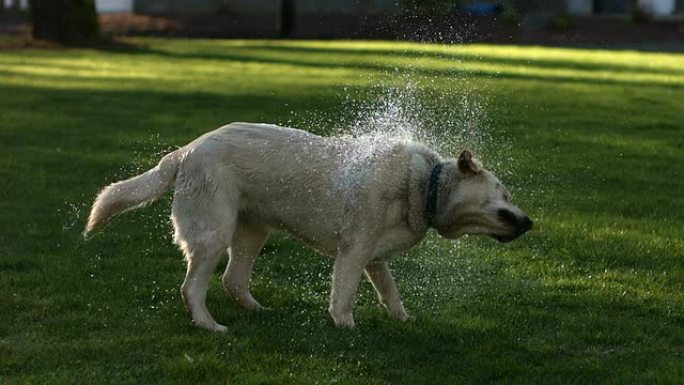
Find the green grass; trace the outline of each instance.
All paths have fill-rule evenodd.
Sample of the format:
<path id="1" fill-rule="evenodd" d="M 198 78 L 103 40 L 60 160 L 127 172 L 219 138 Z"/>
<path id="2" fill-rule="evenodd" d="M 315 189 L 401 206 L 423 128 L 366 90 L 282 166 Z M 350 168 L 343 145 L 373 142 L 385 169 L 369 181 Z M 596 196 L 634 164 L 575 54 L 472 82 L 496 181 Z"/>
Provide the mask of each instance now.
<path id="1" fill-rule="evenodd" d="M 626 384 L 683 383 L 684 368 L 684 54 L 474 45 L 452 46 L 373 42 L 215 41 L 135 39 L 138 49 L 117 51 L 32 49 L 0 50 L 0 384 L 44 383 L 403 384 L 577 383 Z M 464 144 L 471 145 L 514 191 L 514 200 L 536 220 L 535 231 L 505 246 L 489 239 L 469 237 L 454 244 L 432 235 L 420 246 L 391 262 L 406 304 L 416 322 L 394 323 L 376 303 L 369 283 L 363 283 L 356 311 L 356 330 L 336 330 L 326 313 L 331 262 L 280 233 L 273 237 L 257 261 L 253 283 L 254 296 L 273 310 L 259 315 L 240 310 L 223 294 L 218 277 L 211 284 L 207 303 L 218 321 L 230 326 L 227 335 L 214 335 L 191 326 L 177 290 L 184 276 L 183 258 L 171 243 L 168 196 L 152 206 L 117 218 L 92 240 L 85 242 L 79 235 L 95 192 L 104 184 L 130 176 L 155 164 L 160 154 L 228 121 L 261 121 L 291 124 L 324 135 L 351 124 L 363 105 L 375 105 L 384 88 L 405 89 L 410 81 L 411 96 L 397 102 L 419 106 L 415 112 L 449 152 Z"/>

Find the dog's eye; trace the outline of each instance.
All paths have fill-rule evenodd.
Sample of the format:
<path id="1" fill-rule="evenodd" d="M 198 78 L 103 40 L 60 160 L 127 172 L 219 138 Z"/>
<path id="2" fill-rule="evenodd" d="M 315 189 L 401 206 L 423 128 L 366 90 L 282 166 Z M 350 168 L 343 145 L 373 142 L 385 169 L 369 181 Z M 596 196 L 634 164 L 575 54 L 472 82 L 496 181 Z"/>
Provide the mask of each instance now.
<path id="1" fill-rule="evenodd" d="M 508 203 L 510 198 L 508 193 L 504 193 L 503 197 L 504 201 Z"/>

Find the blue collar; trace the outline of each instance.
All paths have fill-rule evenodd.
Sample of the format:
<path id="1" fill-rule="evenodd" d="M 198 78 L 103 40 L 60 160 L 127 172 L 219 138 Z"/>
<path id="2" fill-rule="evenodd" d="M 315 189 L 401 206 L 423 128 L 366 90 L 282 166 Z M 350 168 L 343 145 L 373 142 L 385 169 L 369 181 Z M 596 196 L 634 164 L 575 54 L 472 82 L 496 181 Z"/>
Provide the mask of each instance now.
<path id="1" fill-rule="evenodd" d="M 427 196 L 426 211 L 427 222 L 429 227 L 434 227 L 436 218 L 436 210 L 438 194 L 439 181 L 439 177 L 443 167 L 445 164 L 440 162 L 436 165 L 432 169 L 428 186 Z"/>

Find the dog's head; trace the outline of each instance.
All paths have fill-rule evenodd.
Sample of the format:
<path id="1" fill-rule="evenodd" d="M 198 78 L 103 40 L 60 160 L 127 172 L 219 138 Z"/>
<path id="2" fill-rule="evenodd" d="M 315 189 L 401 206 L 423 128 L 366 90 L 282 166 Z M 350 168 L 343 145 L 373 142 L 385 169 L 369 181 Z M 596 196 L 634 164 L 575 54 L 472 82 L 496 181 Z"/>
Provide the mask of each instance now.
<path id="1" fill-rule="evenodd" d="M 443 173 L 444 177 L 440 194 L 440 208 L 437 216 L 436 227 L 439 233 L 446 238 L 455 239 L 465 234 L 481 234 L 488 235 L 501 242 L 508 242 L 517 238 L 532 228 L 533 222 L 521 209 L 511 203 L 509 192 L 493 174 L 483 168 L 468 150 L 462 152 L 456 162 L 450 162 L 445 165 Z"/>

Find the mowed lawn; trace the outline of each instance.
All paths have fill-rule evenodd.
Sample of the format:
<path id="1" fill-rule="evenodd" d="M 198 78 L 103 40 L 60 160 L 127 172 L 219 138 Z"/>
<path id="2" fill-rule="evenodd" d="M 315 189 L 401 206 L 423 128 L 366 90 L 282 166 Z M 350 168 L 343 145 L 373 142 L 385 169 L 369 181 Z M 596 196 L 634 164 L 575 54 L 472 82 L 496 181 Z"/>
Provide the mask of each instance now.
<path id="1" fill-rule="evenodd" d="M 106 50 L 0 49 L 0 384 L 100 384 L 492 384 L 682 384 L 684 377 L 684 54 L 478 45 L 437 45 L 378 42 L 216 41 L 133 39 L 128 48 Z M 505 246 L 489 238 L 468 237 L 452 243 L 431 234 L 425 242 L 391 263 L 413 323 L 389 320 L 366 281 L 361 286 L 354 330 L 335 329 L 326 312 L 332 262 L 283 234 L 275 233 L 257 260 L 252 286 L 255 297 L 272 311 L 255 314 L 237 308 L 223 291 L 218 269 L 209 289 L 208 305 L 217 320 L 230 328 L 221 336 L 192 327 L 178 292 L 184 276 L 184 259 L 171 242 L 170 194 L 145 209 L 121 215 L 88 242 L 80 236 L 93 196 L 105 184 L 134 175 L 155 165 L 161 154 L 229 121 L 257 121 L 295 125 L 325 136 L 356 124 L 361 116 L 397 116 L 392 109 L 409 110 L 440 148 L 456 151 L 462 145 L 472 146 L 513 191 L 513 199 L 537 221 L 533 232 Z"/>

